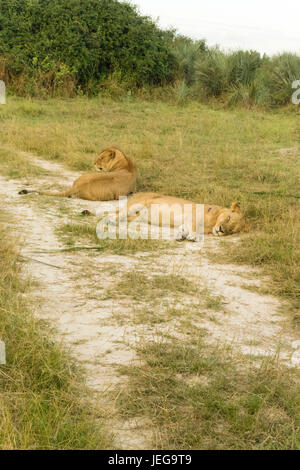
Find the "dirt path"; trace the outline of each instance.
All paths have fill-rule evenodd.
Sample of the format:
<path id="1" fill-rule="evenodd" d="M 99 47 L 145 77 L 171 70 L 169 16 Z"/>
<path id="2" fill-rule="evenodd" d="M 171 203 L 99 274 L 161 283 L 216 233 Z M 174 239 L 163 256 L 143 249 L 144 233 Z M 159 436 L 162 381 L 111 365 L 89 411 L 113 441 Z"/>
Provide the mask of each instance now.
<path id="1" fill-rule="evenodd" d="M 34 290 L 36 314 L 40 317 L 49 319 L 56 326 L 75 356 L 85 366 L 88 384 L 95 393 L 95 398 L 109 409 L 112 428 L 116 437 L 116 446 L 126 449 L 141 449 L 151 447 L 151 432 L 146 422 L 119 422 L 113 404 L 109 403 L 107 392 L 117 383 L 123 383 L 125 377 L 118 375 L 117 366 L 129 364 L 136 360 L 135 344 L 144 338 L 153 338 L 157 330 L 155 324 L 146 324 L 133 321 L 134 309 L 143 307 L 143 302 L 135 303 L 126 296 L 113 296 L 113 289 L 117 280 L 125 273 L 137 271 L 149 276 L 172 274 L 178 274 L 192 281 L 201 289 L 205 289 L 213 295 L 222 298 L 223 309 L 201 309 L 201 316 L 194 305 L 190 318 L 194 326 L 207 331 L 206 341 L 231 344 L 244 354 L 263 355 L 273 354 L 280 348 L 282 359 L 288 364 L 295 365 L 300 363 L 300 342 L 289 329 L 287 319 L 281 312 L 281 301 L 273 297 L 261 295 L 242 286 L 257 286 L 266 280 L 258 280 L 254 271 L 245 267 L 212 264 L 207 257 L 209 250 L 219 250 L 218 239 L 207 237 L 203 249 L 199 250 L 196 244 L 181 243 L 171 252 L 138 254 L 134 256 L 120 256 L 96 252 L 70 252 L 48 253 L 44 250 L 59 250 L 64 248 L 64 244 L 56 234 L 55 227 L 69 219 L 69 215 L 60 211 L 61 200 L 54 199 L 44 206 L 42 197 L 32 195 L 24 197 L 18 195 L 18 191 L 25 185 L 60 189 L 73 181 L 77 174 L 66 170 L 61 165 L 45 161 L 28 155 L 32 163 L 47 170 L 48 175 L 39 179 L 15 180 L 0 179 L 0 195 L 3 209 L 7 209 L 14 214 L 15 224 L 14 229 L 20 236 L 23 243 L 22 253 L 29 273 L 37 282 Z M 185 335 L 175 317 L 159 325 L 159 332 L 166 331 L 175 336 Z M 93 211 L 100 204 L 70 199 L 68 203 L 69 210 L 75 214 L 86 208 Z M 185 314 L 187 306 L 193 300 L 188 296 L 177 297 L 170 294 L 167 300 L 169 305 L 173 304 Z M 112 299 L 105 296 L 107 291 L 112 292 Z M 232 238 L 231 243 L 237 243 L 237 239 Z M 163 312 L 163 304 L 159 308 Z"/>

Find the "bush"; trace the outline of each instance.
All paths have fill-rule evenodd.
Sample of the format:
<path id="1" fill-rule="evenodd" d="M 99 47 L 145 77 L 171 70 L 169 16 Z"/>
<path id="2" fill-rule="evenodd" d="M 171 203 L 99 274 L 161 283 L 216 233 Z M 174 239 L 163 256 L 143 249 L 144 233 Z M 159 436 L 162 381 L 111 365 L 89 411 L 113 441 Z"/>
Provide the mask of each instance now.
<path id="1" fill-rule="evenodd" d="M 228 56 L 228 66 L 230 70 L 228 79 L 230 85 L 244 85 L 248 86 L 254 82 L 257 70 L 258 70 L 262 63 L 262 60 L 259 52 L 255 51 L 244 51 L 240 50 L 233 53 Z"/>
<path id="2" fill-rule="evenodd" d="M 262 83 L 264 87 L 270 90 L 270 104 L 283 105 L 290 102 L 293 90 L 292 89 L 292 83 L 296 80 L 300 80 L 300 57 L 295 54 L 288 53 L 284 53 L 273 57 L 263 71 L 261 76 L 262 78 Z"/>
<path id="3" fill-rule="evenodd" d="M 203 89 L 207 97 L 219 97 L 220 95 L 228 90 L 229 84 L 230 70 L 228 58 L 224 53 L 217 48 L 210 50 L 199 59 L 195 65 L 195 73 L 197 82 Z"/>
<path id="4" fill-rule="evenodd" d="M 192 85 L 195 80 L 195 69 L 196 61 L 207 51 L 206 40 L 194 41 L 184 36 L 176 36 L 172 44 L 172 48 L 173 54 L 176 60 L 177 65 L 175 74 L 177 79 L 185 82 L 188 86 Z"/>
<path id="5" fill-rule="evenodd" d="M 173 76 L 174 60 L 168 45 L 170 34 L 160 30 L 150 18 L 139 15 L 136 8 L 127 3 L 120 3 L 114 0 L 2 0 L 0 4 L 0 54 L 4 59 L 7 78 L 25 75 L 32 84 L 37 80 L 43 85 L 43 80 L 53 90 L 60 88 L 71 81 L 82 87 L 96 83 L 118 69 L 123 77 L 130 75 L 138 86 L 145 84 L 160 85 L 171 80 Z"/>

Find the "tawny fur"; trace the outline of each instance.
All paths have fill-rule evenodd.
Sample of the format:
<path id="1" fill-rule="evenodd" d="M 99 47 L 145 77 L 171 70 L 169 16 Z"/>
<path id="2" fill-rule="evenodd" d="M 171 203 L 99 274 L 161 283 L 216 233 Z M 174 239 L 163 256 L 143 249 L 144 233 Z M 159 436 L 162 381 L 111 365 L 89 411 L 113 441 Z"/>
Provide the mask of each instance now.
<path id="1" fill-rule="evenodd" d="M 197 233 L 198 228 L 196 225 L 196 210 L 197 204 L 191 201 L 186 200 L 154 193 L 137 193 L 128 200 L 126 215 L 124 212 L 120 214 L 120 217 L 126 217 L 129 222 L 137 219 L 142 222 L 145 222 L 151 225 L 153 222 L 151 219 L 151 211 L 150 209 L 152 205 L 158 205 L 159 209 L 159 226 L 162 226 L 164 220 L 170 220 L 170 224 L 172 228 L 178 228 L 184 224 L 188 225 L 187 230 L 191 233 Z M 232 204 L 230 209 L 215 205 L 204 205 L 204 234 L 212 233 L 217 236 L 222 236 L 245 231 L 248 231 L 250 227 L 246 224 L 244 215 L 241 211 L 238 202 Z M 192 205 L 192 210 L 188 219 L 181 216 L 184 212 L 182 208 L 186 205 Z M 181 208 L 180 214 L 180 218 L 176 213 L 176 206 Z M 143 210 L 144 206 L 147 210 L 143 216 Z"/>
<path id="2" fill-rule="evenodd" d="M 86 200 L 95 201 L 103 201 L 114 200 L 127 195 L 135 191 L 136 187 L 137 171 L 136 167 L 132 160 L 125 155 L 122 151 L 115 147 L 110 147 L 102 152 L 94 163 L 96 170 L 101 173 L 90 173 L 82 175 L 74 182 L 72 187 L 65 191 L 56 193 L 45 191 L 24 190 L 19 193 L 24 194 L 33 192 L 42 195 L 61 197 L 74 197 Z"/>

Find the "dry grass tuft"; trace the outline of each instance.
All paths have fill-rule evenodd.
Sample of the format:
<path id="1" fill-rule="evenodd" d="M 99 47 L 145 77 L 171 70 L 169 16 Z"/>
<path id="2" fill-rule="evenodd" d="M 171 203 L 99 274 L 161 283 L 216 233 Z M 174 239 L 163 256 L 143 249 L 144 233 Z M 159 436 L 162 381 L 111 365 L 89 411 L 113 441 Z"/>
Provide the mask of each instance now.
<path id="1" fill-rule="evenodd" d="M 155 429 L 154 448 L 158 449 L 253 450 L 300 449 L 299 417 L 300 397 L 299 382 L 295 377 L 294 372 L 278 365 L 276 359 L 250 360 L 234 356 L 229 349 L 213 349 L 205 344 L 194 331 L 194 335 L 186 342 L 175 340 L 158 339 L 157 341 L 141 344 L 138 350 L 142 365 L 124 367 L 120 370 L 129 377 L 128 388 L 122 389 L 117 397 L 120 411 L 126 419 L 143 416 L 149 419 Z"/>
<path id="2" fill-rule="evenodd" d="M 0 449 L 44 449 L 53 450 L 76 449 L 105 449 L 112 445 L 109 433 L 105 432 L 103 424 L 105 418 L 104 413 L 93 404 L 90 393 L 83 383 L 83 376 L 73 360 L 55 339 L 55 332 L 46 323 L 35 318 L 31 312 L 28 303 L 25 299 L 28 295 L 28 282 L 24 281 L 18 261 L 18 248 L 15 242 L 1 225 L 0 232 L 0 254 L 1 260 L 0 283 L 0 338 L 6 343 L 7 355 L 7 365 L 0 365 Z"/>

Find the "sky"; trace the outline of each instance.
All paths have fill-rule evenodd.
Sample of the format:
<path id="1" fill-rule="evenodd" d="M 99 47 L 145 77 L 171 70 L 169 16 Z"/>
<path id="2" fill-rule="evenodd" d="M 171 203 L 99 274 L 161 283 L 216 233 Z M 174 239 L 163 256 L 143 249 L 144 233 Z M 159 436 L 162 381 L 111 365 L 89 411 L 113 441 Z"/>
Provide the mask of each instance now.
<path id="1" fill-rule="evenodd" d="M 159 18 L 158 25 L 165 29 L 173 26 L 180 33 L 196 39 L 206 38 L 208 46 L 219 44 L 222 49 L 254 49 L 270 55 L 285 51 L 300 53 L 300 0 L 182 0 L 132 0 L 131 3 L 136 4 L 143 15 L 148 15 L 155 19 Z"/>

